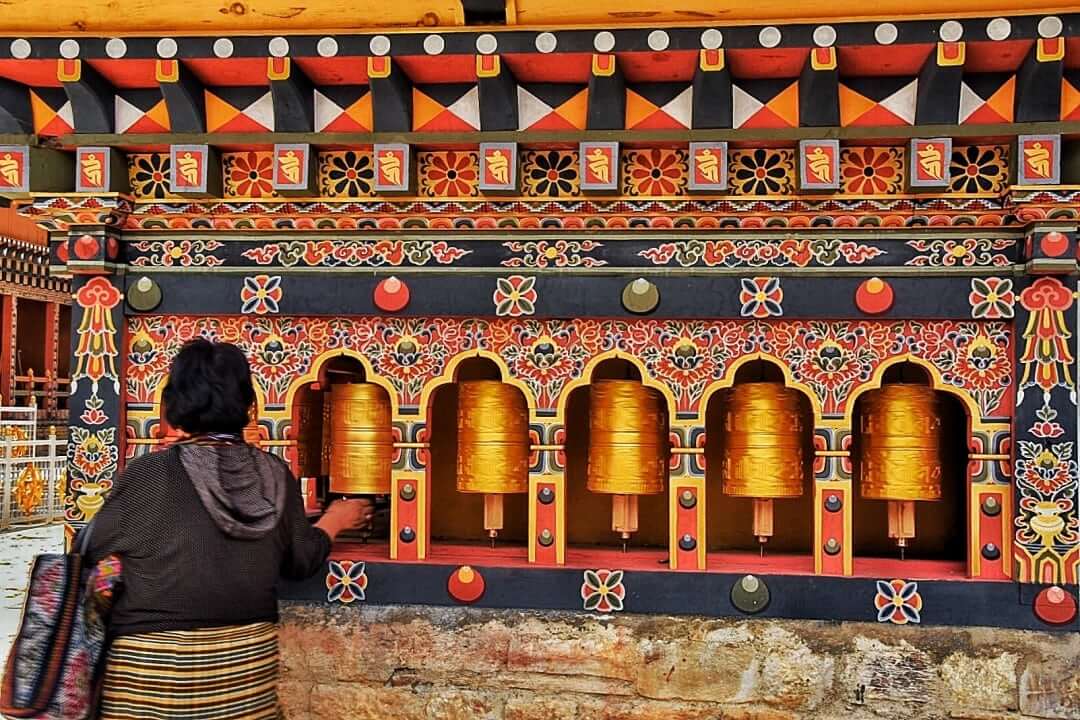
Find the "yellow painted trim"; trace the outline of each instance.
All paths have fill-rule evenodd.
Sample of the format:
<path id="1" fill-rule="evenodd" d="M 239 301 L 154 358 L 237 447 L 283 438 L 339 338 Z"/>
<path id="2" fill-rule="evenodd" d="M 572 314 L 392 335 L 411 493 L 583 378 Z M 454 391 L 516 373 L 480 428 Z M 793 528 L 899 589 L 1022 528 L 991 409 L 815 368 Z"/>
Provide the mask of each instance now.
<path id="1" fill-rule="evenodd" d="M 816 71 L 826 71 L 835 70 L 837 66 L 837 59 L 836 50 L 833 46 L 826 48 L 813 48 L 810 53 L 811 65 L 812 69 Z M 827 57 L 824 61 L 818 60 L 818 54 L 823 51 L 826 51 Z"/>
<path id="2" fill-rule="evenodd" d="M 1062 37 L 1048 39 L 1040 38 L 1037 41 L 1036 58 L 1038 62 L 1053 62 L 1063 60 L 1065 53 L 1066 39 Z M 1051 43 L 1056 41 L 1056 49 L 1048 52 L 1045 48 Z"/>
<path id="3" fill-rule="evenodd" d="M 1008 429 L 1008 423 L 999 424 L 983 423 L 981 419 L 981 411 L 972 397 L 964 391 L 943 381 L 940 371 L 931 363 L 910 353 L 888 359 L 878 366 L 870 380 L 853 388 L 848 397 L 845 413 L 842 419 L 825 421 L 821 425 L 838 429 L 852 429 L 853 415 L 857 400 L 864 393 L 881 387 L 884 374 L 890 368 L 898 364 L 909 362 L 925 370 L 931 378 L 931 387 L 937 391 L 948 393 L 960 400 L 966 409 L 969 422 L 969 436 L 974 429 L 987 431 L 998 424 Z"/>
<path id="4" fill-rule="evenodd" d="M 937 65 L 940 67 L 948 67 L 963 66 L 966 58 L 966 44 L 962 41 L 952 43 L 940 42 L 937 45 Z M 957 53 L 956 57 L 950 57 L 946 55 L 947 49 L 951 46 L 955 46 Z"/>
<path id="5" fill-rule="evenodd" d="M 692 569 L 705 571 L 707 560 L 706 550 L 707 546 L 706 497 L 706 485 L 704 477 L 686 475 L 669 481 L 669 569 L 678 571 L 679 537 L 677 522 L 679 507 L 679 496 L 682 489 L 691 488 L 696 491 L 697 503 L 695 507 L 697 530 L 696 534 L 697 544 L 695 551 L 697 556 L 697 567 Z"/>
<path id="6" fill-rule="evenodd" d="M 270 57 L 267 60 L 267 78 L 270 80 L 286 80 L 290 77 L 291 71 L 291 60 L 287 57 L 282 58 Z M 274 68 L 276 63 L 281 63 L 281 67 L 280 71 Z"/>
<path id="7" fill-rule="evenodd" d="M 400 494 L 400 484 L 404 482 L 412 482 L 416 488 L 417 520 L 416 527 L 417 559 L 422 560 L 427 558 L 426 529 L 426 490 L 424 472 L 393 470 L 391 478 L 391 491 L 390 546 L 389 553 L 391 561 L 398 559 L 400 552 L 399 546 L 401 542 L 398 536 L 399 505 L 401 501 Z"/>
<path id="8" fill-rule="evenodd" d="M 617 68 L 617 63 L 614 55 L 604 54 L 594 54 L 592 57 L 592 75 L 599 77 L 606 77 L 613 76 Z M 606 67 L 600 64 L 601 58 L 607 58 L 609 63 Z"/>
<path id="9" fill-rule="evenodd" d="M 810 387 L 806 384 L 795 381 L 786 362 L 776 356 L 759 351 L 741 356 L 730 364 L 722 378 L 714 381 L 705 388 L 699 401 L 698 420 L 700 424 L 704 425 L 709 401 L 714 393 L 732 387 L 738 370 L 745 364 L 760 360 L 769 362 L 779 368 L 783 374 L 785 386 L 799 391 L 806 396 L 810 404 L 815 426 L 823 425 L 823 415 L 820 401 Z"/>
<path id="10" fill-rule="evenodd" d="M 668 409 L 669 428 L 674 427 L 677 413 L 677 403 L 674 394 L 667 385 L 653 378 L 649 373 L 643 361 L 638 358 L 618 349 L 604 352 L 594 357 L 587 363 L 580 376 L 572 380 L 565 385 L 557 401 L 554 421 L 565 424 L 565 413 L 569 398 L 574 390 L 591 383 L 592 375 L 598 365 L 606 360 L 615 359 L 625 360 L 637 368 L 642 378 L 642 384 L 657 390 L 666 398 Z"/>
<path id="11" fill-rule="evenodd" d="M 723 70 L 726 63 L 725 51 L 721 48 L 712 51 L 701 49 L 699 55 L 699 66 L 701 70 L 706 72 Z M 710 53 L 716 53 L 716 63 L 710 62 L 708 58 Z"/>
<path id="12" fill-rule="evenodd" d="M 853 520 L 853 482 L 848 480 L 836 481 L 815 481 L 814 532 L 814 571 L 816 575 L 821 575 L 824 555 L 823 538 L 823 510 L 824 494 L 833 490 L 840 490 L 844 492 L 844 501 L 841 509 L 843 532 L 841 553 L 843 576 L 851 576 L 853 572 L 853 553 L 852 542 Z"/>
<path id="13" fill-rule="evenodd" d="M 308 372 L 295 378 L 286 391 L 284 402 L 286 409 L 286 416 L 291 413 L 295 395 L 303 386 L 317 381 L 322 366 L 331 359 L 339 357 L 347 357 L 357 360 L 363 368 L 365 381 L 378 385 L 388 392 L 393 420 L 402 420 L 399 410 L 399 399 L 396 390 L 388 379 L 376 372 L 370 362 L 364 355 L 349 349 L 332 349 L 324 352 L 316 357 L 312 362 Z M 415 416 L 409 416 L 408 420 L 415 420 Z"/>
<path id="14" fill-rule="evenodd" d="M 497 77 L 501 71 L 501 58 L 497 55 L 492 56 L 476 55 L 476 73 L 478 78 L 488 78 Z M 493 64 L 491 68 L 485 68 L 484 64 L 486 60 L 490 60 Z"/>
<path id="15" fill-rule="evenodd" d="M 80 80 L 81 76 L 81 60 L 77 58 L 75 59 L 61 59 L 57 60 L 57 79 L 62 82 L 76 82 Z M 69 73 L 64 67 L 70 62 L 71 71 Z"/>
<path id="16" fill-rule="evenodd" d="M 521 380 L 513 376 L 504 359 L 497 354 L 486 350 L 469 350 L 456 355 L 448 361 L 442 374 L 427 381 L 421 391 L 419 402 L 419 410 L 421 417 L 426 417 L 432 395 L 438 388 L 456 381 L 457 368 L 464 361 L 476 358 L 483 358 L 492 361 L 499 369 L 502 381 L 515 387 L 523 393 L 529 408 L 530 421 L 537 422 L 537 401 L 530 388 Z"/>
<path id="17" fill-rule="evenodd" d="M 1002 498 L 1001 517 L 1001 536 L 998 546 L 1000 550 L 1003 570 L 1007 577 L 1013 577 L 1012 545 L 1013 494 L 1011 485 L 989 483 L 971 483 L 970 487 L 969 502 L 968 575 L 974 578 L 981 577 L 982 558 L 979 534 L 977 529 L 981 516 L 981 500 L 984 495 L 1000 494 Z"/>
<path id="18" fill-rule="evenodd" d="M 531 564 L 536 562 L 536 544 L 539 533 L 536 514 L 536 500 L 539 483 L 551 484 L 555 485 L 555 552 L 557 565 L 564 565 L 566 544 L 565 531 L 565 478 L 564 474 L 551 473 L 547 474 L 531 474 L 529 480 L 529 506 L 528 525 L 529 531 L 528 554 L 528 560 Z"/>
<path id="19" fill-rule="evenodd" d="M 155 78 L 158 83 L 176 83 L 179 79 L 179 60 L 172 60 L 159 59 L 155 61 Z"/>

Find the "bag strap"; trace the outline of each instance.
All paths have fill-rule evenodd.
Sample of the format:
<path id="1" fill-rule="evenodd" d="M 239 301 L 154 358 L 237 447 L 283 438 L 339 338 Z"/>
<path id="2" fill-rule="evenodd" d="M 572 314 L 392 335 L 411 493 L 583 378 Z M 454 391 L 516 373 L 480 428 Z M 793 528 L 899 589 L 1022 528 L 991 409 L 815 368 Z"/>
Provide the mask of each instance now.
<path id="1" fill-rule="evenodd" d="M 78 553 L 80 556 L 85 555 L 88 549 L 93 528 L 96 521 L 96 518 L 86 525 L 79 536 L 79 542 Z"/>

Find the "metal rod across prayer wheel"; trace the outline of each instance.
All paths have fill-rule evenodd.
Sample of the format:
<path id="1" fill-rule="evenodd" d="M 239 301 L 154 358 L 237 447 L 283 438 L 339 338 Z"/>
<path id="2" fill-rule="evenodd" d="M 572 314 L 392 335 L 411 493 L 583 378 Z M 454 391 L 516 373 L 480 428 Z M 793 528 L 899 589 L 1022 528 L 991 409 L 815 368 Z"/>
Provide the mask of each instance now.
<path id="1" fill-rule="evenodd" d="M 384 390 L 371 382 L 351 384 L 336 384 L 331 386 L 330 437 L 330 492 L 350 495 L 385 494 L 390 492 L 393 439 L 390 402 Z"/>
<path id="2" fill-rule="evenodd" d="M 724 494 L 732 496 L 754 498 L 753 531 L 762 547 L 773 534 L 773 499 L 794 498 L 803 495 L 805 480 L 805 448 L 807 427 L 799 392 L 776 382 L 739 383 L 731 389 L 723 418 L 723 457 L 721 473 Z"/>
<path id="3" fill-rule="evenodd" d="M 863 397 L 859 428 L 861 448 L 858 480 L 863 498 L 889 501 L 889 537 L 895 539 L 902 552 L 915 535 L 915 501 L 938 501 L 942 496 L 941 480 L 942 476 L 941 436 L 942 418 L 940 401 L 936 392 L 930 387 L 910 384 L 889 384 L 868 393 Z"/>
<path id="4" fill-rule="evenodd" d="M 528 407 L 521 392 L 511 385 L 495 380 L 462 381 L 459 385 L 457 416 L 457 488 L 459 492 L 484 494 L 484 527 L 493 543 L 503 525 L 503 495 L 528 492 L 529 448 Z"/>
<path id="5" fill-rule="evenodd" d="M 669 455 L 668 427 L 664 411 L 664 398 L 659 392 L 636 381 L 624 380 L 601 380 L 592 384 L 590 390 L 589 443 L 587 473 L 587 490 L 612 495 L 612 529 L 620 535 L 625 546 L 628 539 L 638 528 L 638 496 L 662 493 L 664 489 Z"/>

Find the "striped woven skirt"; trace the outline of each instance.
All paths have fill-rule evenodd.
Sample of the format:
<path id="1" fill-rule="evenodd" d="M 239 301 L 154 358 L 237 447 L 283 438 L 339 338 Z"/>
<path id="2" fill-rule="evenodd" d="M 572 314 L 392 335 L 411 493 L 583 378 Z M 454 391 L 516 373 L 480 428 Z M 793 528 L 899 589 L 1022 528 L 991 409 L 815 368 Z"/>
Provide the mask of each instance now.
<path id="1" fill-rule="evenodd" d="M 187 631 L 167 631 L 120 637 L 114 641 L 107 657 L 100 718 L 106 720 L 277 720 L 278 712 L 276 687 L 279 661 L 276 626 L 269 622 L 247 625 Z"/>

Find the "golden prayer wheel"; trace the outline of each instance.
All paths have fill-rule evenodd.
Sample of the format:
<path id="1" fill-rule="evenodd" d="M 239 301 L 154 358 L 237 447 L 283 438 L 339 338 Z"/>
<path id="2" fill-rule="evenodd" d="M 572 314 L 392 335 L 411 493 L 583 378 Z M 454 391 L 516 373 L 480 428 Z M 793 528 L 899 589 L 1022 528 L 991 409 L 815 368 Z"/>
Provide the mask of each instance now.
<path id="1" fill-rule="evenodd" d="M 622 536 L 624 549 L 631 534 L 638 530 L 638 495 L 663 493 L 668 468 L 669 442 L 663 395 L 635 381 L 617 380 L 602 380 L 592 384 L 590 390 L 590 418 L 586 489 L 594 492 L 612 495 L 612 530 Z"/>
<path id="2" fill-rule="evenodd" d="M 529 443 L 528 409 L 523 395 L 518 389 L 504 382 L 492 380 L 463 381 L 459 385 L 457 416 L 457 490 L 468 493 L 522 493 L 528 491 Z"/>
<path id="3" fill-rule="evenodd" d="M 663 397 L 659 392 L 635 381 L 617 380 L 602 380 L 592 384 L 590 390 L 589 441 L 587 475 L 587 489 L 595 493 L 637 495 L 663 493 L 667 472 L 669 444 Z"/>
<path id="4" fill-rule="evenodd" d="M 346 494 L 385 494 L 390 492 L 393 439 L 390 402 L 382 388 L 370 383 L 334 384 L 331 389 L 330 440 L 330 492 Z"/>
<path id="5" fill-rule="evenodd" d="M 307 390 L 296 394 L 293 401 L 294 409 L 293 416 L 296 445 L 297 468 L 300 477 L 314 477 L 322 475 L 323 422 L 323 411 L 322 392 Z"/>
<path id="6" fill-rule="evenodd" d="M 723 418 L 723 459 L 721 467 L 722 487 L 726 495 L 753 498 L 753 531 L 764 553 L 764 545 L 773 534 L 773 499 L 792 498 L 803 495 L 805 483 L 805 451 L 807 427 L 803 413 L 800 393 L 777 382 L 749 382 L 735 385 L 730 391 Z"/>
<path id="7" fill-rule="evenodd" d="M 723 458 L 721 474 L 724 493 L 732 496 L 762 498 L 793 498 L 803 495 L 805 482 L 805 419 L 802 413 L 800 393 L 779 383 L 757 382 L 737 384 L 731 390 L 723 420 Z"/>
<path id="8" fill-rule="evenodd" d="M 459 385 L 457 413 L 457 489 L 462 493 L 484 493 L 484 526 L 493 542 L 503 524 L 503 494 L 527 492 L 530 456 L 528 409 L 523 394 L 509 384 L 493 380 L 462 381 Z"/>
<path id="9" fill-rule="evenodd" d="M 914 501 L 934 501 L 942 498 L 941 408 L 937 393 L 930 387 L 908 384 L 889 384 L 868 393 L 863 397 L 859 431 L 860 435 L 859 482 L 862 498 L 888 501 L 889 534 L 902 550 L 915 534 L 915 516 Z"/>
<path id="10" fill-rule="evenodd" d="M 861 438 L 860 489 L 863 497 L 869 499 L 902 501 L 937 500 L 941 498 L 942 459 L 940 450 L 941 420 L 940 404 L 935 391 L 927 386 L 904 384 L 891 384 L 866 393 L 863 400 L 860 427 Z"/>

